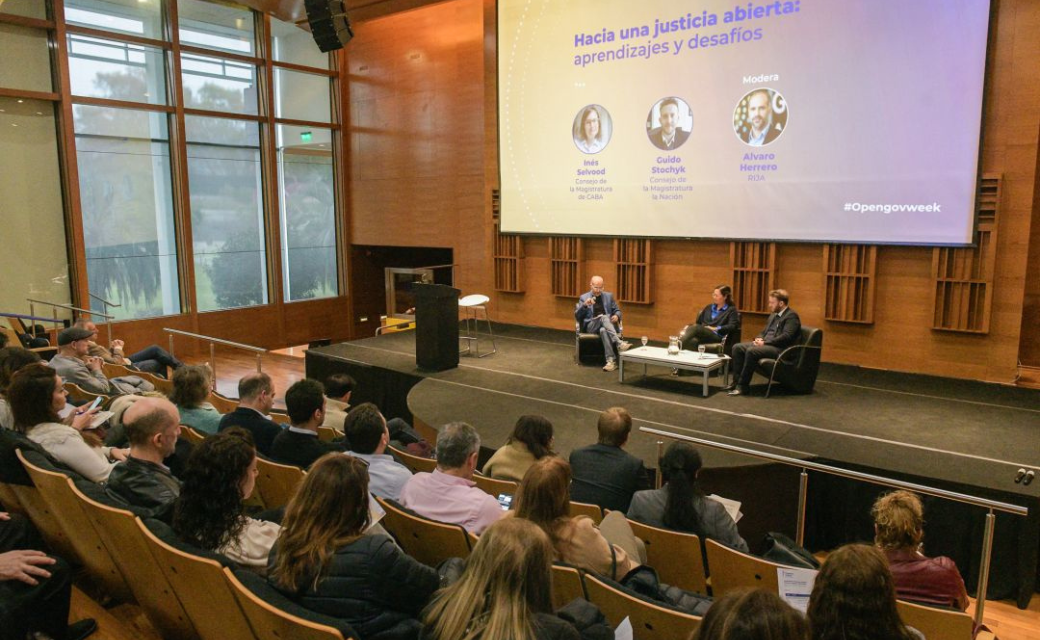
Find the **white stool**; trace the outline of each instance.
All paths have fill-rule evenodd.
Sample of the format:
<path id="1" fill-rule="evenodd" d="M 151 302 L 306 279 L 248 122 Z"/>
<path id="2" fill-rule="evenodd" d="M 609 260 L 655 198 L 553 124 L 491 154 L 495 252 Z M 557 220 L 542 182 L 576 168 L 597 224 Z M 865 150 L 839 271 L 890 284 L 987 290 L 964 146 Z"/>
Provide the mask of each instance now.
<path id="1" fill-rule="evenodd" d="M 459 299 L 459 306 L 463 311 L 463 317 L 465 324 L 465 335 L 460 335 L 460 340 L 466 340 L 467 344 L 465 350 L 460 350 L 460 354 L 474 355 L 479 358 L 485 357 L 498 351 L 486 306 L 489 301 L 489 297 L 481 294 L 472 294 Z M 491 351 L 483 354 L 479 353 L 479 322 L 478 311 L 482 311 L 487 325 L 487 334 L 490 338 L 493 347 Z"/>

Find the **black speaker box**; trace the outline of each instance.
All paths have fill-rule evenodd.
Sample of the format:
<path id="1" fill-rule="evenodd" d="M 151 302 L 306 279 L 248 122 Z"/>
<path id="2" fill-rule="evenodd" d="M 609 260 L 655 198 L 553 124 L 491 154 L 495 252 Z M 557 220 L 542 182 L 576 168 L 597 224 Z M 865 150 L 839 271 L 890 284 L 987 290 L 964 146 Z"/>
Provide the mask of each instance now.
<path id="1" fill-rule="evenodd" d="M 353 38 L 353 32 L 347 14 L 346 3 L 342 0 L 305 0 L 305 7 L 312 35 L 321 52 L 328 52 L 342 48 Z"/>

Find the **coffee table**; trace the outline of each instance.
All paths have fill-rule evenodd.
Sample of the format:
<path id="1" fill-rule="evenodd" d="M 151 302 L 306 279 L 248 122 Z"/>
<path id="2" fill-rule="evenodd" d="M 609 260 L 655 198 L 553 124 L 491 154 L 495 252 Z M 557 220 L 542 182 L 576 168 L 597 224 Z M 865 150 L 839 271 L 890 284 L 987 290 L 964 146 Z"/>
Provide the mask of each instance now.
<path id="1" fill-rule="evenodd" d="M 709 374 L 718 369 L 722 369 L 724 380 L 724 385 L 728 385 L 729 379 L 729 356 L 695 352 L 684 350 L 675 355 L 670 355 L 665 347 L 639 346 L 620 353 L 619 374 L 619 382 L 624 383 L 625 364 L 644 364 L 644 378 L 648 365 L 701 372 L 703 376 L 703 396 L 707 397 L 709 393 Z"/>

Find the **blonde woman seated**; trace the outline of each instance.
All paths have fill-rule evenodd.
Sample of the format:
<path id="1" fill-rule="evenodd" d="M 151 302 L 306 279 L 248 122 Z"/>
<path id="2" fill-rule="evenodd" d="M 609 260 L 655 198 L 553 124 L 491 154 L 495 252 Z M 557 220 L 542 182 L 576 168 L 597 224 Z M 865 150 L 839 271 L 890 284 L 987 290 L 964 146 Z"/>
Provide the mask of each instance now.
<path id="1" fill-rule="evenodd" d="M 553 454 L 552 447 L 554 440 L 552 424 L 546 417 L 535 415 L 524 415 L 519 418 L 505 446 L 497 450 L 484 466 L 482 472 L 485 476 L 518 482 L 522 480 L 528 469 L 538 460 Z"/>
<path id="2" fill-rule="evenodd" d="M 102 438 L 91 430 L 91 422 L 97 409 L 80 413 L 73 410 L 64 421 L 59 415 L 66 407 L 66 395 L 61 378 L 50 368 L 42 364 L 32 364 L 22 368 L 13 375 L 7 393 L 14 422 L 14 429 L 40 445 L 51 456 L 85 478 L 98 483 L 106 481 L 115 464 L 126 459 L 129 450 L 102 446 Z"/>
<path id="3" fill-rule="evenodd" d="M 200 548 L 221 553 L 240 566 L 262 573 L 266 570 L 269 554 L 281 530 L 278 524 L 245 516 L 243 503 L 254 491 L 258 472 L 256 450 L 250 433 L 242 428 L 234 427 L 207 438 L 192 451 L 181 478 L 183 487 L 174 508 L 172 528 L 181 540 Z"/>
<path id="4" fill-rule="evenodd" d="M 330 452 L 315 462 L 286 510 L 281 537 L 271 555 L 268 582 L 305 608 L 347 621 L 361 637 L 414 637 L 419 625 L 417 618 L 441 584 L 438 572 L 403 553 L 388 536 L 373 533 L 366 535 L 370 522 L 367 464 L 359 458 Z"/>
<path id="5" fill-rule="evenodd" d="M 174 371 L 172 378 L 173 391 L 169 398 L 177 407 L 180 414 L 180 423 L 190 427 L 201 433 L 212 435 L 217 433 L 220 421 L 223 416 L 207 399 L 213 388 L 213 375 L 209 366 L 182 366 Z"/>
<path id="6" fill-rule="evenodd" d="M 602 621 L 602 615 L 589 603 L 577 600 L 567 605 L 564 610 L 580 607 L 590 611 L 593 622 L 580 630 L 574 623 L 553 614 L 551 568 L 554 552 L 548 536 L 534 523 L 518 518 L 506 518 L 495 523 L 484 532 L 467 561 L 465 570 L 457 582 L 439 592 L 423 615 L 424 628 L 422 638 L 426 640 L 540 640 L 614 639 L 613 630 Z M 576 620 L 587 616 L 574 616 Z"/>

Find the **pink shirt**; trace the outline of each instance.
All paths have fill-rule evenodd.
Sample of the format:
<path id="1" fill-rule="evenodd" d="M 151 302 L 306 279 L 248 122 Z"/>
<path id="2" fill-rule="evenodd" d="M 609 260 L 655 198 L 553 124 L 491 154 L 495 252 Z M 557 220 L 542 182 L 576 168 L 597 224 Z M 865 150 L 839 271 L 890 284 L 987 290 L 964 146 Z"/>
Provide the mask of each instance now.
<path id="1" fill-rule="evenodd" d="M 473 481 L 446 474 L 437 469 L 431 473 L 422 472 L 416 474 L 406 482 L 401 491 L 399 501 L 401 505 L 423 516 L 437 521 L 461 525 L 468 531 L 478 535 L 506 513 L 495 498 L 477 488 Z"/>

